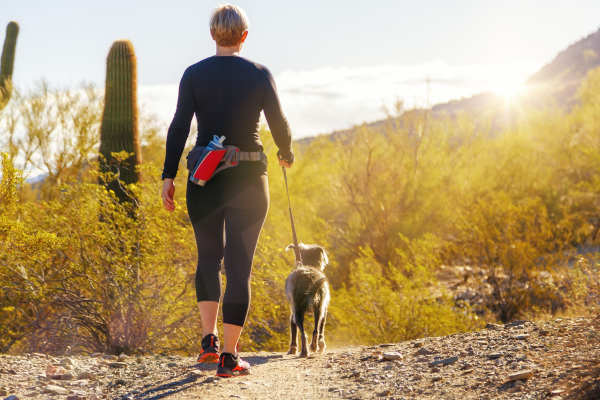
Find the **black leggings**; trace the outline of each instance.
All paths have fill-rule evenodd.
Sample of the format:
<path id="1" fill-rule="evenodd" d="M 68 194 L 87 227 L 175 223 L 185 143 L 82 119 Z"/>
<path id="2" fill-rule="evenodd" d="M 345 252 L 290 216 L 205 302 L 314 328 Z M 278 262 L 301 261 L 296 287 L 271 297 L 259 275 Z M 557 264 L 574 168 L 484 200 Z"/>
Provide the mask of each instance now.
<path id="1" fill-rule="evenodd" d="M 195 279 L 197 301 L 220 301 L 221 285 L 220 268 L 223 257 L 227 281 L 223 301 L 223 323 L 243 326 L 248 312 L 250 297 L 250 278 L 253 258 L 256 246 L 269 206 L 268 179 L 265 171 L 253 162 L 240 162 L 239 166 L 225 170 L 217 174 L 202 187 L 188 181 L 186 195 L 188 214 L 193 225 L 198 252 L 198 261 Z"/>

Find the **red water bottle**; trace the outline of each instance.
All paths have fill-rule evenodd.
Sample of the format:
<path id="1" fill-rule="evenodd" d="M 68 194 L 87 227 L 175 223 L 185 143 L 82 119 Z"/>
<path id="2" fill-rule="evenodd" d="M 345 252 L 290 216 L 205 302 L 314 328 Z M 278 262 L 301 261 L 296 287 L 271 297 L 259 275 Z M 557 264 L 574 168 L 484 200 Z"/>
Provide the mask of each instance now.
<path id="1" fill-rule="evenodd" d="M 189 179 L 193 182 L 201 186 L 205 185 L 207 181 L 211 178 L 218 165 L 225 155 L 227 150 L 224 148 L 223 143 L 225 139 L 225 136 L 221 136 L 213 135 L 213 138 L 205 148 L 192 172 Z"/>

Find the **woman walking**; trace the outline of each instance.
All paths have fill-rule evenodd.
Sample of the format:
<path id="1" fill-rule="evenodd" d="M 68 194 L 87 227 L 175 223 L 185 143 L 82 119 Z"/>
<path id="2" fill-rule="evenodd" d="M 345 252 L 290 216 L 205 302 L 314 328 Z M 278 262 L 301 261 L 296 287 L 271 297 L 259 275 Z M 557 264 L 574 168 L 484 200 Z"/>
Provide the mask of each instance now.
<path id="1" fill-rule="evenodd" d="M 251 152 L 260 156 L 248 158 L 256 161 L 240 161 L 236 167 L 225 169 L 217 173 L 203 187 L 187 181 L 186 196 L 187 210 L 194 230 L 198 254 L 198 261 L 195 279 L 196 295 L 202 326 L 202 349 L 197 362 L 218 362 L 217 375 L 228 377 L 249 372 L 249 365 L 237 355 L 237 344 L 247 316 L 250 299 L 250 279 L 253 256 L 269 205 L 269 199 L 266 157 L 258 133 L 260 112 L 263 110 L 278 149 L 279 164 L 289 168 L 293 162 L 290 129 L 281 109 L 272 75 L 266 67 L 238 55 L 248 34 L 248 21 L 242 9 L 232 5 L 223 5 L 214 11 L 210 20 L 210 33 L 216 44 L 216 54 L 188 67 L 181 78 L 176 111 L 167 134 L 163 179 L 162 200 L 166 209 L 172 211 L 174 207 L 174 179 L 189 132 L 192 116 L 196 115 L 198 130 L 196 145 L 206 146 L 214 135 L 226 136 L 224 144 L 238 147 L 241 152 Z M 221 292 L 220 266 L 223 259 L 227 281 L 222 305 L 223 317 L 223 351 L 219 354 L 220 349 L 217 328 L 217 317 Z"/>

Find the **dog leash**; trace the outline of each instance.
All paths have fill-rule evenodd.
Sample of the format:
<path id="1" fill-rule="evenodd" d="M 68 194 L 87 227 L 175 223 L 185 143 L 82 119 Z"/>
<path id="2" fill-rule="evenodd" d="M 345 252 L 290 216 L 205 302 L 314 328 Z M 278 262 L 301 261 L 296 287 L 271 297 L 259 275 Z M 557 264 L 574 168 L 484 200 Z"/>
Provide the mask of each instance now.
<path id="1" fill-rule="evenodd" d="M 283 165 L 282 168 L 283 174 L 288 202 L 289 213 L 291 224 L 292 234 L 293 236 L 294 250 L 297 264 L 302 264 L 302 259 L 298 244 L 298 241 L 295 226 L 292 210 L 289 192 L 287 176 L 286 169 Z"/>

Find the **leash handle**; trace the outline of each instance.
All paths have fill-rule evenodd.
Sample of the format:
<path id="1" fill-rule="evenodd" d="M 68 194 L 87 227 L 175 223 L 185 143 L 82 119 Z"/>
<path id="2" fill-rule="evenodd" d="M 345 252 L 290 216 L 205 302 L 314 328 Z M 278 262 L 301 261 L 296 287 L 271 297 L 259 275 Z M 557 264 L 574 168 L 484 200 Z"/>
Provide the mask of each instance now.
<path id="1" fill-rule="evenodd" d="M 296 258 L 296 263 L 302 264 L 302 259 L 298 244 L 298 241 L 295 226 L 292 210 L 290 197 L 289 192 L 287 176 L 286 172 L 286 168 L 282 165 L 282 169 L 285 185 L 287 197 L 289 213 L 293 238 L 295 256 Z"/>

